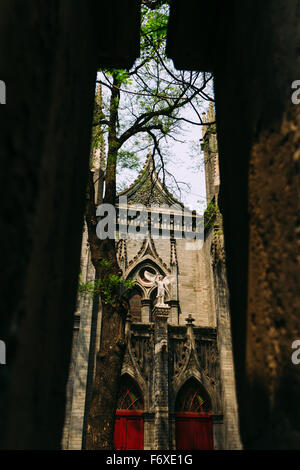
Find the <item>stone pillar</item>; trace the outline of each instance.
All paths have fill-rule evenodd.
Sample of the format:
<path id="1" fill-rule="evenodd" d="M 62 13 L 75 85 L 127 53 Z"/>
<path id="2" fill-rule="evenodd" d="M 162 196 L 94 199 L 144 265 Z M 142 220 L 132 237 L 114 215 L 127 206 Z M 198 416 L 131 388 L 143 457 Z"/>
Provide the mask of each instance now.
<path id="1" fill-rule="evenodd" d="M 214 450 L 224 450 L 224 421 L 223 416 L 215 415 L 212 416 L 213 428 L 213 429 Z"/>
<path id="2" fill-rule="evenodd" d="M 84 418 L 86 398 L 88 371 L 88 365 L 90 349 L 90 343 L 92 316 L 93 299 L 87 294 L 81 299 L 80 318 L 80 323 L 77 344 L 77 353 L 74 378 L 71 414 L 70 418 L 69 439 L 68 450 L 81 450 L 84 429 Z"/>
<path id="3" fill-rule="evenodd" d="M 141 321 L 144 323 L 149 323 L 151 320 L 151 311 L 150 313 L 151 300 L 149 299 L 142 299 L 142 300 Z"/>
<path id="4" fill-rule="evenodd" d="M 75 364 L 72 400 L 70 419 L 68 450 L 78 450 L 82 449 L 82 445 L 84 434 L 84 421 L 86 400 L 87 396 L 88 376 L 90 352 L 91 340 L 91 334 L 93 310 L 93 298 L 87 293 L 80 298 L 79 308 L 80 316 L 80 320 L 77 343 L 77 347 L 75 353 L 76 357 L 74 359 Z M 88 249 L 83 260 L 83 265 L 82 269 L 84 282 L 90 282 L 94 280 L 95 276 L 95 271 L 90 259 L 90 253 Z"/>
<path id="5" fill-rule="evenodd" d="M 176 240 L 172 238 L 171 241 L 171 252 L 170 259 L 171 273 L 173 277 L 173 280 L 171 284 L 171 297 L 168 303 L 170 304 L 171 310 L 169 318 L 169 323 L 175 325 L 179 325 L 179 311 L 178 288 L 178 266 L 176 246 Z"/>
<path id="6" fill-rule="evenodd" d="M 155 414 L 155 432 L 154 449 L 169 450 L 169 424 L 168 393 L 168 327 L 169 307 L 155 307 L 153 312 L 154 322 L 154 342 L 155 346 L 154 357 L 154 392 Z"/>
<path id="7" fill-rule="evenodd" d="M 131 333 L 131 329 L 132 317 L 131 313 L 129 312 L 127 315 L 125 323 L 125 337 L 127 338 L 129 337 Z"/>
<path id="8" fill-rule="evenodd" d="M 218 337 L 218 347 L 220 355 L 220 362 L 223 393 L 224 415 L 223 438 L 222 449 L 239 450 L 243 447 L 240 438 L 238 411 L 235 380 L 233 356 L 232 350 L 231 327 L 227 281 L 226 274 L 224 246 L 223 241 L 219 240 L 219 244 L 216 244 L 215 255 L 213 262 L 213 268 L 215 292 L 215 298 L 217 319 Z"/>
<path id="9" fill-rule="evenodd" d="M 190 313 L 187 318 L 184 320 L 186 320 L 187 332 L 187 336 L 189 339 L 192 345 L 193 350 L 196 351 L 195 341 L 193 327 L 194 327 L 193 323 L 195 320 Z"/>
<path id="10" fill-rule="evenodd" d="M 179 325 L 179 301 L 177 300 L 170 300 L 168 303 L 171 309 L 170 314 L 170 316 L 168 322 L 173 325 Z"/>
<path id="11" fill-rule="evenodd" d="M 154 435 L 154 413 L 150 412 L 145 412 L 143 413 L 144 425 L 144 450 L 151 450 L 153 449 Z"/>
<path id="12" fill-rule="evenodd" d="M 175 450 L 176 450 L 176 414 L 177 413 L 173 412 L 169 414 L 169 423 L 170 441 L 170 449 Z"/>

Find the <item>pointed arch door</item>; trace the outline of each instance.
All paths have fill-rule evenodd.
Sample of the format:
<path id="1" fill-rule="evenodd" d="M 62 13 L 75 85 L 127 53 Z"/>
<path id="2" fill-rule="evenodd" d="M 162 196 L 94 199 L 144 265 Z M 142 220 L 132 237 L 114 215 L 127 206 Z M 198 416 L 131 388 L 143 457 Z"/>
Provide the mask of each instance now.
<path id="1" fill-rule="evenodd" d="M 121 386 L 116 414 L 114 437 L 114 448 L 117 450 L 143 450 L 144 446 L 144 438 L 143 401 L 141 393 L 139 389 L 132 379 L 125 377 L 122 381 Z"/>
<path id="2" fill-rule="evenodd" d="M 191 379 L 182 387 L 178 394 L 176 402 L 176 418 L 175 422 L 176 428 L 176 450 L 214 450 L 213 435 L 213 427 L 211 417 L 211 403 L 208 395 L 202 386 L 195 379 Z"/>

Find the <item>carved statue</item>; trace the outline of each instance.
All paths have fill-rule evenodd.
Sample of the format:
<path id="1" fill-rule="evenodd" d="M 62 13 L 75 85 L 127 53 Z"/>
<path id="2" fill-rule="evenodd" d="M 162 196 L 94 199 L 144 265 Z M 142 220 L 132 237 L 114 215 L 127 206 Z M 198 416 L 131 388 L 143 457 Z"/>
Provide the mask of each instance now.
<path id="1" fill-rule="evenodd" d="M 155 275 L 145 270 L 144 274 L 145 278 L 153 283 L 157 283 L 157 302 L 156 306 L 159 307 L 163 307 L 165 308 L 170 307 L 164 302 L 165 298 L 165 293 L 168 292 L 167 286 L 172 282 L 174 281 L 174 277 L 172 276 L 165 276 L 163 279 L 163 276 L 159 274 L 155 274 Z"/>

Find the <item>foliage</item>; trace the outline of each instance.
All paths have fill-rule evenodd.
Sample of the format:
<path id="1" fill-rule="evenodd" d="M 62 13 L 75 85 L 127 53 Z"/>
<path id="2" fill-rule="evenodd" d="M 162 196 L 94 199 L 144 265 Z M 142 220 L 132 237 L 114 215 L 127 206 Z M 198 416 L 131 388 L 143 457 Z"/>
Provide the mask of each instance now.
<path id="1" fill-rule="evenodd" d="M 217 217 L 219 216 L 220 212 L 218 206 L 214 201 L 210 201 L 204 213 L 204 225 L 206 229 L 213 227 L 215 223 Z"/>
<path id="2" fill-rule="evenodd" d="M 118 160 L 119 168 L 121 169 L 138 170 L 140 166 L 140 160 L 138 156 L 134 152 L 125 150 L 120 150 L 118 154 Z"/>
<path id="3" fill-rule="evenodd" d="M 104 173 L 104 196 L 99 198 L 109 204 L 116 204 L 117 169 L 127 170 L 137 165 L 137 159 L 133 156 L 151 149 L 161 167 L 164 181 L 166 175 L 164 146 L 169 138 L 176 141 L 183 122 L 195 122 L 198 126 L 202 125 L 200 108 L 202 100 L 210 100 L 206 88 L 212 77 L 207 73 L 177 71 L 166 57 L 164 50 L 167 23 L 168 7 L 165 3 L 155 0 L 144 0 L 142 8 L 141 55 L 130 70 L 103 70 L 98 74 L 97 81 L 102 87 L 103 93 L 100 103 L 95 108 L 95 119 L 93 125 L 100 132 L 93 134 L 93 145 L 101 145 L 103 136 L 107 142 L 106 167 Z M 95 436 L 102 439 L 101 447 L 113 448 L 112 435 L 114 413 L 107 415 L 107 404 L 110 400 L 109 410 L 113 410 L 116 406 L 115 393 L 108 394 L 103 391 L 103 385 L 108 369 L 113 383 L 117 384 L 125 351 L 124 324 L 126 309 L 120 300 L 124 291 L 134 286 L 134 280 L 124 281 L 119 273 L 117 262 L 115 240 L 99 240 L 96 233 L 97 220 L 93 173 L 90 170 L 88 180 L 86 219 L 91 255 L 97 275 L 100 279 L 85 283 L 79 280 L 79 290 L 81 294 L 88 293 L 93 296 L 100 294 L 103 302 L 101 340 L 100 348 L 101 360 L 96 362 L 93 397 L 88 418 L 87 444 L 95 448 Z M 113 314 L 114 329 L 110 327 L 111 310 L 108 305 L 118 305 Z M 183 112 L 188 105 L 193 117 Z M 104 259 L 104 257 L 112 259 L 114 264 Z M 98 259 L 102 259 L 100 268 L 97 264 Z M 106 397 L 101 401 L 103 392 Z M 151 9 L 158 5 L 159 9 Z"/>
<path id="4" fill-rule="evenodd" d="M 210 139 L 212 134 L 216 134 L 216 124 L 213 124 L 208 127 L 203 139 L 203 144 L 202 142 L 201 148 L 204 152 L 209 153 L 210 149 Z"/>
<path id="5" fill-rule="evenodd" d="M 133 287 L 135 283 L 131 280 L 124 280 L 121 276 L 113 274 L 109 274 L 101 279 L 95 279 L 94 281 L 84 282 L 79 278 L 78 291 L 79 295 L 89 294 L 93 298 L 100 295 L 103 303 L 113 305 L 114 303 L 115 295 L 118 294 L 123 293 L 124 291 Z"/>
<path id="6" fill-rule="evenodd" d="M 157 9 L 151 9 L 152 2 L 146 2 L 148 6 L 141 5 L 141 56 L 130 70 L 103 70 L 98 73 L 98 83 L 101 83 L 103 91 L 103 104 L 98 122 L 107 136 L 108 147 L 117 151 L 116 163 L 118 174 L 124 176 L 124 170 L 138 170 L 140 166 L 138 155 L 145 155 L 150 149 L 160 166 L 163 182 L 168 184 L 179 195 L 182 184 L 175 181 L 173 176 L 167 170 L 165 164 L 168 150 L 177 140 L 184 123 L 202 125 L 201 110 L 202 102 L 211 100 L 208 91 L 212 77 L 209 73 L 179 71 L 175 69 L 171 61 L 166 57 L 165 49 L 169 7 L 166 2 L 154 2 L 161 7 Z M 112 125 L 112 115 L 116 119 Z"/>
<path id="7" fill-rule="evenodd" d="M 158 9 L 151 11 L 145 6 L 142 5 L 141 10 L 141 46 L 142 58 L 148 55 L 153 56 L 153 44 L 156 48 L 160 48 L 166 37 L 168 21 L 168 5 L 163 5 Z M 152 44 L 148 41 L 148 36 L 151 36 Z"/>
<path id="8" fill-rule="evenodd" d="M 139 152 L 151 150 L 156 159 L 156 169 L 162 172 L 163 184 L 166 177 L 172 178 L 165 166 L 166 146 L 170 144 L 170 139 L 176 141 L 183 124 L 187 122 L 202 126 L 200 109 L 202 101 L 211 99 L 207 93 L 207 87 L 212 78 L 210 74 L 198 72 L 176 70 L 166 56 L 165 49 L 169 5 L 164 1 L 155 3 L 160 7 L 152 9 L 153 2 L 141 5 L 141 56 L 130 70 L 114 69 L 110 70 L 106 69 L 99 72 L 97 79 L 98 87 L 95 102 L 92 141 L 92 159 L 96 149 L 103 147 L 106 140 L 107 154 L 105 161 L 106 166 L 101 176 L 104 180 L 105 193 L 103 197 L 107 202 L 115 200 L 117 184 L 117 172 L 121 173 L 123 178 L 128 172 L 137 171 L 140 166 Z M 101 293 L 106 302 L 111 302 L 113 293 L 120 289 L 123 280 L 109 275 L 104 279 L 87 284 L 81 283 L 78 289 L 82 292 Z M 90 243 L 91 249 L 100 243 L 95 234 L 96 207 L 94 194 L 91 193 L 87 199 L 88 206 L 86 218 L 89 234 L 97 243 Z M 179 185 L 173 176 L 176 187 L 180 190 Z M 186 112 L 187 107 L 190 113 L 188 119 Z"/>

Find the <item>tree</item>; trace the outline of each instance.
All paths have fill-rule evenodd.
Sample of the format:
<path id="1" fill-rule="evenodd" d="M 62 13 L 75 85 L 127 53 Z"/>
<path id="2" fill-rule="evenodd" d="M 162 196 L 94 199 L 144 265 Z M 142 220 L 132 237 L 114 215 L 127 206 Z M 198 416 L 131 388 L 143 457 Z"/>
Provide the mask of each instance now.
<path id="1" fill-rule="evenodd" d="M 168 6 L 162 2 L 150 2 L 142 6 L 141 41 L 141 56 L 131 70 L 102 70 L 98 82 L 103 88 L 103 102 L 96 102 L 93 138 L 94 146 L 97 140 L 107 136 L 107 151 L 105 171 L 100 169 L 99 177 L 105 184 L 103 203 L 115 206 L 117 191 L 116 179 L 118 163 L 132 161 L 133 152 L 149 147 L 151 138 L 154 153 L 159 158 L 158 171 L 162 172 L 164 183 L 167 173 L 162 150 L 167 138 L 176 139 L 182 123 L 187 122 L 203 125 L 200 113 L 200 100 L 211 100 L 206 90 L 212 76 L 204 73 L 176 71 L 165 57 L 164 48 L 168 16 Z M 101 346 L 96 358 L 96 366 L 92 397 L 89 410 L 86 445 L 86 449 L 113 449 L 114 421 L 123 359 L 126 345 L 124 332 L 128 306 L 122 294 L 122 275 L 117 262 L 115 240 L 108 238 L 100 240 L 96 233 L 97 219 L 93 172 L 90 170 L 87 191 L 86 221 L 92 262 L 96 272 L 95 291 L 100 294 L 102 303 L 102 317 Z M 192 118 L 183 111 L 189 106 Z M 140 140 L 137 145 L 137 136 Z M 147 136 L 146 142 L 143 136 Z"/>

